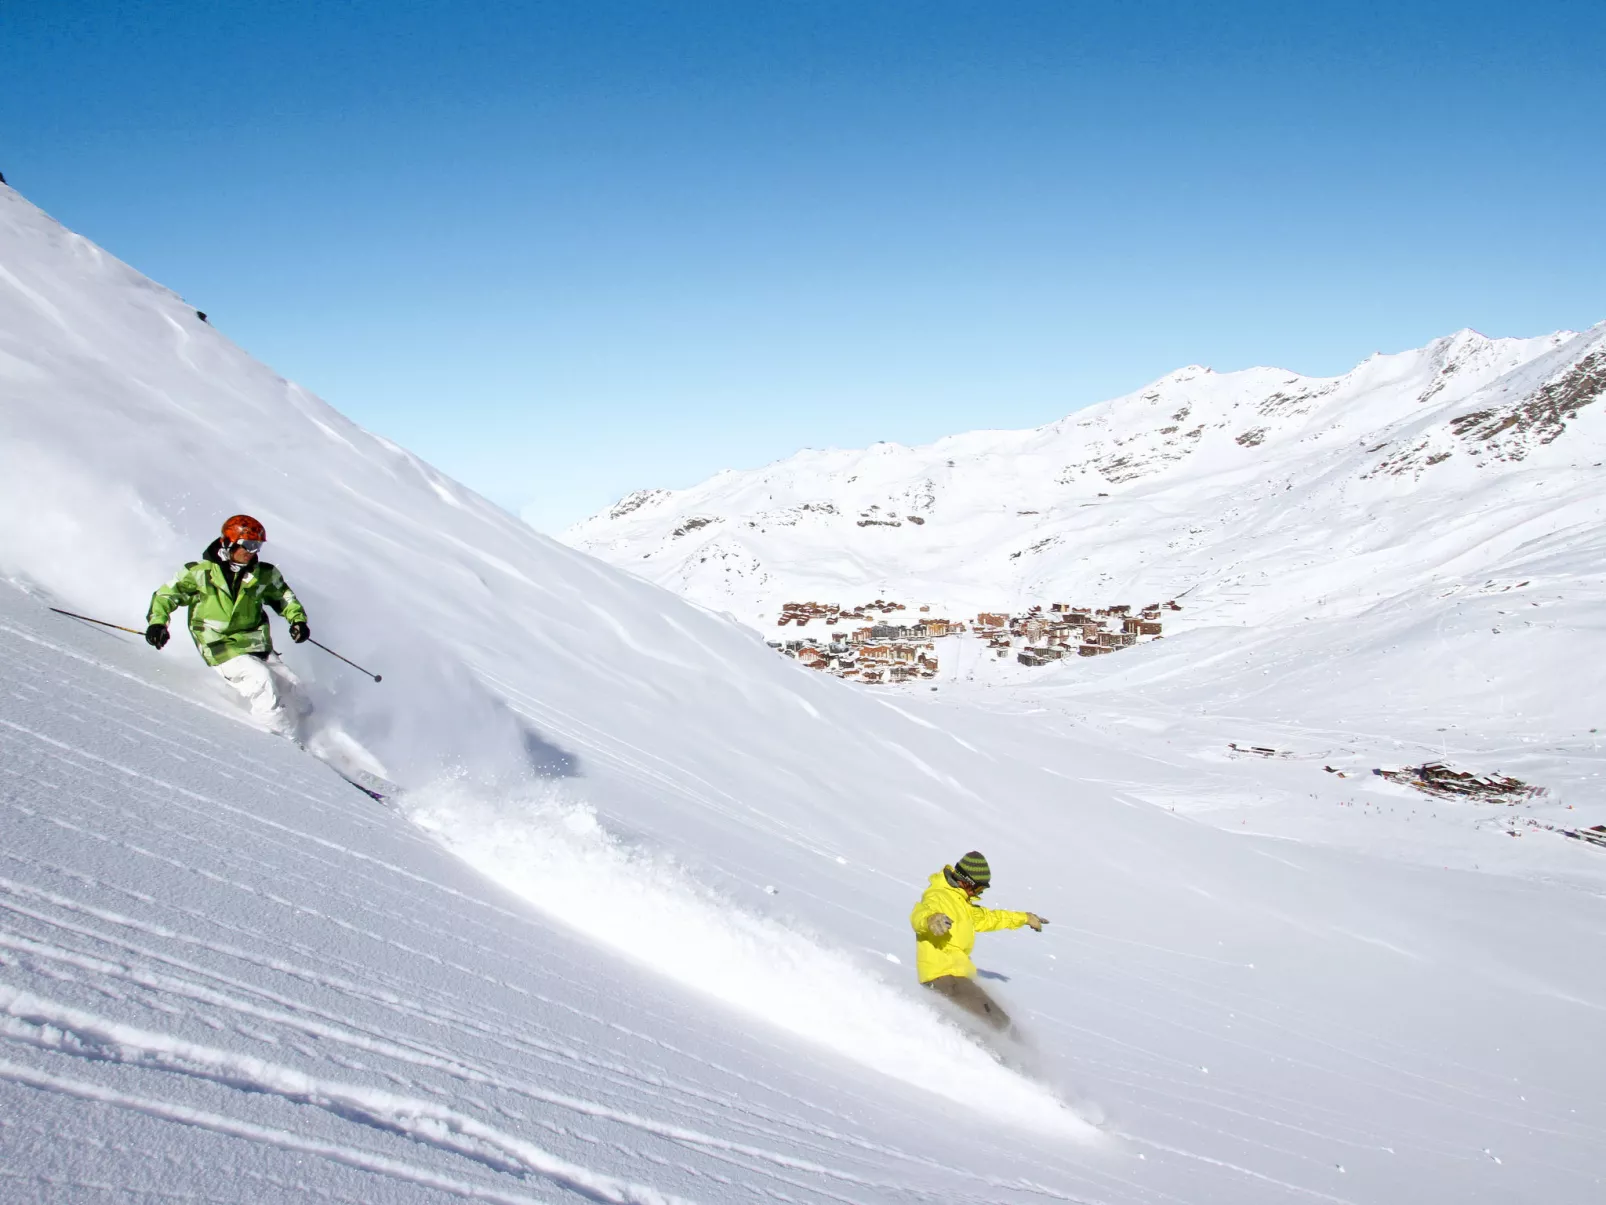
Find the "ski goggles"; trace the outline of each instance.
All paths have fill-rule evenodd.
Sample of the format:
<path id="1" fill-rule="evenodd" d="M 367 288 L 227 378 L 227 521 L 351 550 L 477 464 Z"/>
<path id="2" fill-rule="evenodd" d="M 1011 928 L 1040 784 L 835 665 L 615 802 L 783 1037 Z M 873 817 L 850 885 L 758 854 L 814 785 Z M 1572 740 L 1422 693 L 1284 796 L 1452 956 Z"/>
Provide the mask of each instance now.
<path id="1" fill-rule="evenodd" d="M 231 542 L 227 545 L 229 552 L 238 549 L 243 549 L 249 552 L 254 553 L 258 552 L 262 546 L 263 541 L 251 539 L 243 539 Z"/>
<path id="2" fill-rule="evenodd" d="M 955 870 L 954 877 L 958 885 L 969 894 L 973 896 L 978 896 L 986 890 L 986 886 L 979 884 L 974 880 Z"/>

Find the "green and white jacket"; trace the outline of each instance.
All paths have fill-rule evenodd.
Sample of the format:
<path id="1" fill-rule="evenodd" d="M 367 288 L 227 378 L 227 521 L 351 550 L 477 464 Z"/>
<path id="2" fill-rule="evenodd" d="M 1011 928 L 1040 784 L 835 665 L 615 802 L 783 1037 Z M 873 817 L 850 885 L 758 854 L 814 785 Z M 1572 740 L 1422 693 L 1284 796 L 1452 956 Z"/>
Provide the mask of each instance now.
<path id="1" fill-rule="evenodd" d="M 267 655 L 274 649 L 265 606 L 277 611 L 288 622 L 306 622 L 306 612 L 275 566 L 255 559 L 236 574 L 226 569 L 219 555 L 221 540 L 214 540 L 199 561 L 188 563 L 173 580 L 154 591 L 146 622 L 166 624 L 173 611 L 187 606 L 189 631 L 204 660 L 213 667 L 243 654 Z"/>

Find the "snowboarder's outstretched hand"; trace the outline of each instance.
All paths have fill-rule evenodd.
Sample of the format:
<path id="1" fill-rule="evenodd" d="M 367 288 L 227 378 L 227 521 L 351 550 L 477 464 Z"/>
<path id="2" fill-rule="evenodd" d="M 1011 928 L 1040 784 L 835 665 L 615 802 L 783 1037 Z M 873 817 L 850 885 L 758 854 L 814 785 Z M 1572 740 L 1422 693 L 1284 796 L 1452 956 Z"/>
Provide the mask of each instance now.
<path id="1" fill-rule="evenodd" d="M 1027 913 L 1027 924 L 1034 932 L 1041 932 L 1043 927 L 1050 923 L 1046 918 L 1043 918 L 1034 913 Z"/>
<path id="2" fill-rule="evenodd" d="M 289 634 L 292 641 L 299 644 L 310 638 L 310 630 L 307 623 L 299 621 L 289 624 Z"/>
<path id="3" fill-rule="evenodd" d="M 937 913 L 930 917 L 927 923 L 927 929 L 935 937 L 941 937 L 947 935 L 953 925 L 951 919 L 945 914 Z"/>
<path id="4" fill-rule="evenodd" d="M 160 650 L 165 646 L 169 639 L 169 632 L 165 624 L 151 623 L 145 631 L 145 639 L 148 644 L 155 649 Z"/>

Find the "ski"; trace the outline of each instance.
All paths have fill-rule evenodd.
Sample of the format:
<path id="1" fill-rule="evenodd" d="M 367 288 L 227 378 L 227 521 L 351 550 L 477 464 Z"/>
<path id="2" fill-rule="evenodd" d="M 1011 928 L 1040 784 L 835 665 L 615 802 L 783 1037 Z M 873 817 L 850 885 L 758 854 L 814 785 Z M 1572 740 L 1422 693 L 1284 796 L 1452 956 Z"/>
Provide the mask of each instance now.
<path id="1" fill-rule="evenodd" d="M 375 801 L 389 806 L 389 799 L 383 794 L 366 786 L 359 782 L 336 771 L 342 779 Z"/>
<path id="2" fill-rule="evenodd" d="M 360 770 L 345 770 L 325 762 L 339 777 L 375 801 L 388 807 L 394 805 L 394 801 L 402 794 L 402 788 L 379 777 Z"/>

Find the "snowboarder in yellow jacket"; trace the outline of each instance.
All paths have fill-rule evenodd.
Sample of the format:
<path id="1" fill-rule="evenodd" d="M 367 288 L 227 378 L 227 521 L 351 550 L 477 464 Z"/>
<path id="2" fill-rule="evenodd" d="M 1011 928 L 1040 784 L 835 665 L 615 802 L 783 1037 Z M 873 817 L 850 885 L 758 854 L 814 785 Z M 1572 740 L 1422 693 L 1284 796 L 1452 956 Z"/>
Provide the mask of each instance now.
<path id="1" fill-rule="evenodd" d="M 1034 913 L 983 908 L 977 899 L 990 885 L 990 866 L 982 854 L 973 850 L 931 877 L 928 886 L 909 918 L 917 938 L 917 969 L 920 983 L 940 993 L 997 1031 L 1010 1028 L 1010 1018 L 976 981 L 977 970 L 970 957 L 976 933 L 1029 927 L 1039 932 L 1048 921 Z"/>

